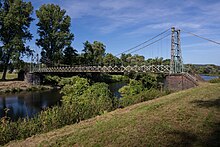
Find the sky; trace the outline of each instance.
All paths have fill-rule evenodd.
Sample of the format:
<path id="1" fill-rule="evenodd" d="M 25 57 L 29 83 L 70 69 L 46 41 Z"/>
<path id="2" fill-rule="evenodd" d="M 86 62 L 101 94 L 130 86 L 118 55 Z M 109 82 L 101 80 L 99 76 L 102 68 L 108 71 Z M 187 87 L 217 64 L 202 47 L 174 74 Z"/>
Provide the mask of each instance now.
<path id="1" fill-rule="evenodd" d="M 220 0 L 24 0 L 26 1 L 30 1 L 34 7 L 34 11 L 32 15 L 35 19 L 30 28 L 31 32 L 34 36 L 33 40 L 26 44 L 30 45 L 37 53 L 41 53 L 41 49 L 35 45 L 35 41 L 38 37 L 36 24 L 38 21 L 35 12 L 42 4 L 51 4 L 51 3 L 59 5 L 61 8 L 66 10 L 66 14 L 71 17 L 71 31 L 75 36 L 72 45 L 80 54 L 83 48 L 83 42 L 87 41 L 91 42 L 96 41 L 100 41 L 106 45 L 106 52 L 116 55 L 151 38 L 156 35 L 172 27 L 173 26 L 181 30 L 181 42 L 182 54 L 184 63 L 203 64 L 215 64 L 220 65 L 220 45 L 215 44 L 195 37 L 188 34 L 185 32 L 191 32 L 204 37 L 220 42 Z M 153 58 L 157 57 L 170 58 L 171 39 L 168 37 L 151 46 L 150 46 L 135 53 L 145 56 L 147 58 Z"/>

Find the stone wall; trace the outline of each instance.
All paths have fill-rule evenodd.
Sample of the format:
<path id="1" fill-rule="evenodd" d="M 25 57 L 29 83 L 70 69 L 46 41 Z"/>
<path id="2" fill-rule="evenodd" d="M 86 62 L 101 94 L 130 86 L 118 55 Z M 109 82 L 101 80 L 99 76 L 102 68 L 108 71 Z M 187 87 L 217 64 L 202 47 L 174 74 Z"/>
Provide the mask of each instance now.
<path id="1" fill-rule="evenodd" d="M 41 76 L 37 74 L 27 73 L 25 76 L 25 80 L 26 82 L 31 84 L 34 85 L 40 85 L 41 83 Z"/>
<path id="2" fill-rule="evenodd" d="M 196 80 L 190 77 L 193 75 L 189 76 L 186 75 L 188 74 L 173 74 L 171 75 L 166 76 L 165 84 L 165 88 L 169 89 L 170 90 L 177 91 L 187 89 L 198 86 L 198 84 L 197 80 Z"/>

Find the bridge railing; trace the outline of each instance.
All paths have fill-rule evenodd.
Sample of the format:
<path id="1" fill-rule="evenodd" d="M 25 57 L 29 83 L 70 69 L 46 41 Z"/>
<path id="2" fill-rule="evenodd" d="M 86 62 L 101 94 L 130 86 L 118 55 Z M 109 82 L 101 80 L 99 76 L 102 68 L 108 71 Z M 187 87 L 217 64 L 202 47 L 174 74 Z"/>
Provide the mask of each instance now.
<path id="1" fill-rule="evenodd" d="M 107 73 L 113 73 L 138 72 L 145 72 L 162 73 L 169 73 L 170 71 L 170 66 L 168 65 L 145 65 L 141 66 L 81 66 L 63 67 L 52 67 L 40 68 L 36 68 L 31 71 L 33 73 L 60 73 L 64 72 L 81 73 L 86 73 L 86 72 L 90 73 L 94 72 Z"/>

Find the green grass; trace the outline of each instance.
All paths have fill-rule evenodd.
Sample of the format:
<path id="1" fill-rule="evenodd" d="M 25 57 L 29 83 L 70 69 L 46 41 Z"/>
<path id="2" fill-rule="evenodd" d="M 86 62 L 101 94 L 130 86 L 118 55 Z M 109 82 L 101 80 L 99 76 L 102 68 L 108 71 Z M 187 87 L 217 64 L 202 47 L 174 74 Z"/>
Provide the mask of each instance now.
<path id="1" fill-rule="evenodd" d="M 18 76 L 17 73 L 7 73 L 6 75 L 6 79 L 9 80 L 17 79 Z M 0 72 L 0 78 L 2 78 L 2 74 L 4 73 Z"/>
<path id="2" fill-rule="evenodd" d="M 67 126 L 57 130 L 55 130 L 45 134 L 37 135 L 22 141 L 15 141 L 7 145 L 14 146 L 72 146 L 148 146 L 220 146 L 220 84 L 211 84 L 207 83 L 196 88 L 178 92 L 156 99 L 141 103 L 105 114 L 89 120 L 83 121 L 77 124 Z"/>

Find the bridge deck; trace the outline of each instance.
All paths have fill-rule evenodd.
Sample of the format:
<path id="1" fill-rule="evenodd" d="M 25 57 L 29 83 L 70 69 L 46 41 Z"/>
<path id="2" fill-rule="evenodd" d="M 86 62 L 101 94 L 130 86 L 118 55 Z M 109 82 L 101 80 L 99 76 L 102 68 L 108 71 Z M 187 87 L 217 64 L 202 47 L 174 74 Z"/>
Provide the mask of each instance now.
<path id="1" fill-rule="evenodd" d="M 31 73 L 68 73 L 94 73 L 92 72 L 99 73 L 121 73 L 138 72 L 145 72 L 162 73 L 169 73 L 170 71 L 170 66 L 168 65 L 150 65 L 148 66 L 145 65 L 141 66 L 82 66 L 64 67 L 54 67 L 40 68 L 36 68 L 31 71 Z"/>

